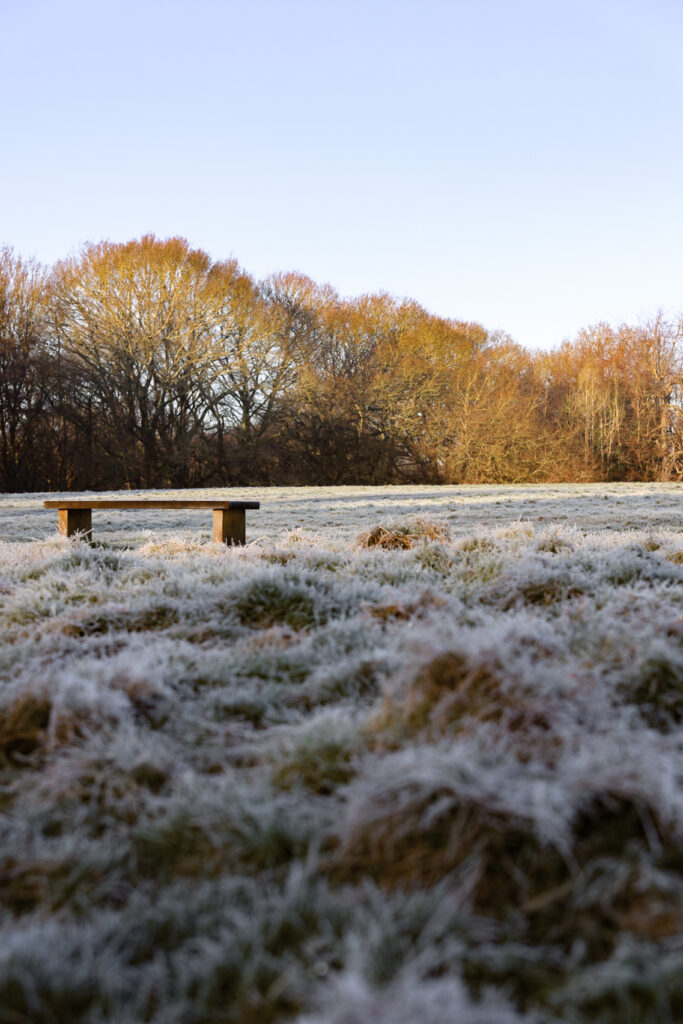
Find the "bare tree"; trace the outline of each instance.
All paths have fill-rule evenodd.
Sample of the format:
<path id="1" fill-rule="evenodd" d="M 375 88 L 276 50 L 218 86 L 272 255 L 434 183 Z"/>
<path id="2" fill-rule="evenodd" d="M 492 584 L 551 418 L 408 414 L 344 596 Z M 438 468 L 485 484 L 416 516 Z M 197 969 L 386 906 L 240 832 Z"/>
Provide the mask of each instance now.
<path id="1" fill-rule="evenodd" d="M 106 242 L 88 246 L 76 257 L 56 265 L 52 281 L 52 325 L 54 346 L 68 374 L 80 381 L 80 402 L 63 407 L 84 434 L 96 423 L 96 445 L 120 468 L 127 483 L 136 487 L 158 483 L 182 485 L 194 482 L 191 458 L 192 446 L 208 412 L 204 398 L 214 361 L 217 324 L 221 311 L 220 295 L 214 285 L 211 260 L 205 252 L 191 249 L 185 240 L 177 238 L 163 241 L 148 236 L 121 246 Z"/>
<path id="2" fill-rule="evenodd" d="M 47 401 L 47 378 L 49 371 L 45 348 L 45 272 L 37 263 L 23 260 L 6 247 L 0 250 L 0 473 L 3 491 L 16 491 L 30 488 L 44 467 L 46 453 Z"/>

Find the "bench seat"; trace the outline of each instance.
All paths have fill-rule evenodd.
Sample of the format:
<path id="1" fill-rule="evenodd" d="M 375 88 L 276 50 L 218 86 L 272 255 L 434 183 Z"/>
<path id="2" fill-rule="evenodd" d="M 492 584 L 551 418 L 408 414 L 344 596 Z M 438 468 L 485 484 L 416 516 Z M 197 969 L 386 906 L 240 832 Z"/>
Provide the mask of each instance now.
<path id="1" fill-rule="evenodd" d="M 45 509 L 58 509 L 58 528 L 60 533 L 66 536 L 83 533 L 87 540 L 92 540 L 92 509 L 122 510 L 133 509 L 213 509 L 213 541 L 232 545 L 245 543 L 246 520 L 245 511 L 260 509 L 260 502 L 208 499 L 88 499 L 82 499 L 53 499 L 44 501 Z"/>

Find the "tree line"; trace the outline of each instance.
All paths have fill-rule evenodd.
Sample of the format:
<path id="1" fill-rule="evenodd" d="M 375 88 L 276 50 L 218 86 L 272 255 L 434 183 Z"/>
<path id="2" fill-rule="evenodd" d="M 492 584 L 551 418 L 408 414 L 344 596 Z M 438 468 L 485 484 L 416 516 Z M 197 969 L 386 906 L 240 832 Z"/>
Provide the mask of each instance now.
<path id="1" fill-rule="evenodd" d="M 161 240 L 149 235 L 129 242 L 86 244 L 80 252 L 48 268 L 0 248 L 0 489 L 10 491 L 287 484 L 478 483 L 549 481 L 671 480 L 683 475 L 683 319 L 673 323 L 660 316 L 638 326 L 597 324 L 552 351 L 530 351 L 479 324 L 435 317 L 417 303 L 380 294 L 348 299 L 298 273 L 280 273 L 256 282 L 234 259 L 215 261 L 180 238 Z"/>

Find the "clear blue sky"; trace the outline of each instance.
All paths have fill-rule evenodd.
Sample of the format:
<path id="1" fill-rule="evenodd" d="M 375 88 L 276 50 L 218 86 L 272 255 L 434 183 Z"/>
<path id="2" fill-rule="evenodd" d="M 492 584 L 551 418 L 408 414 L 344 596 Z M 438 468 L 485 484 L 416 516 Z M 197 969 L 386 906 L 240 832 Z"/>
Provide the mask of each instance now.
<path id="1" fill-rule="evenodd" d="M 146 232 L 183 235 L 218 258 L 233 255 L 255 276 L 296 268 L 348 295 L 380 290 L 413 297 L 436 313 L 503 329 L 527 346 L 551 346 L 596 320 L 635 321 L 662 308 L 676 314 L 683 305 L 683 0 L 200 0 L 0 0 L 0 72 L 4 105 L 0 133 L 0 241 L 49 263 L 92 239 L 126 240 Z"/>

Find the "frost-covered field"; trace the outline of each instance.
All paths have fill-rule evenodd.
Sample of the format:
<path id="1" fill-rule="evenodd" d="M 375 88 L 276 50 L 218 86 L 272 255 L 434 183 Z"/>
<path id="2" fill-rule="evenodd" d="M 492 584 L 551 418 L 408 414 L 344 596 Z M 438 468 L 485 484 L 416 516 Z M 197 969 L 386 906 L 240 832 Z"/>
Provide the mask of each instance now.
<path id="1" fill-rule="evenodd" d="M 293 1020 L 308 1024 L 497 1024 L 545 1021 L 662 1022 L 683 1018 L 683 487 L 654 485 L 239 490 L 229 496 L 261 498 L 263 509 L 247 514 L 247 548 L 230 550 L 210 543 L 210 512 L 94 513 L 95 547 L 56 536 L 56 513 L 42 510 L 42 495 L 0 497 L 0 1023 L 5 1024 L 230 1024 Z"/>

